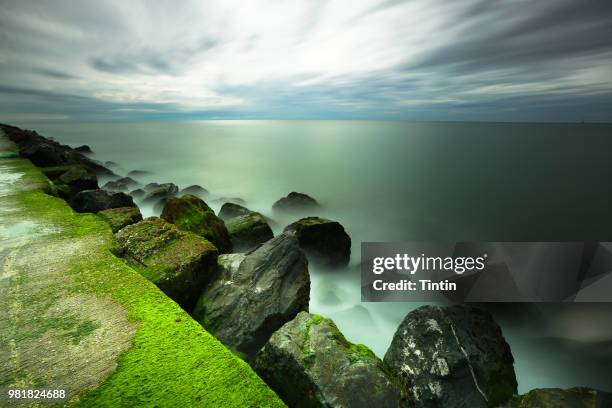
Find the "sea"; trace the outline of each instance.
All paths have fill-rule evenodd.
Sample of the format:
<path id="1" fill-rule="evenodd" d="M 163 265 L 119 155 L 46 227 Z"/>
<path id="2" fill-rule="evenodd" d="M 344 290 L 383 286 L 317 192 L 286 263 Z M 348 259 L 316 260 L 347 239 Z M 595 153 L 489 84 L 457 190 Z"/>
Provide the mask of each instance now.
<path id="1" fill-rule="evenodd" d="M 477 123 L 455 122 L 213 120 L 209 121 L 171 121 L 87 123 L 77 122 L 27 123 L 17 124 L 72 146 L 87 144 L 94 150 L 93 158 L 118 164 L 111 169 L 122 176 L 135 169 L 149 172 L 135 179 L 140 182 L 173 182 L 182 188 L 197 183 L 211 192 L 206 201 L 216 212 L 225 200 L 239 198 L 250 208 L 270 217 L 276 234 L 297 217 L 272 214 L 271 205 L 293 190 L 313 196 L 322 206 L 311 214 L 340 221 L 352 239 L 351 264 L 341 270 L 323 270 L 311 264 L 311 290 L 310 311 L 333 319 L 348 340 L 367 345 L 382 359 L 402 318 L 422 303 L 361 303 L 359 262 L 361 242 L 375 241 L 611 241 L 612 124 L 566 123 Z M 489 304 L 512 350 L 521 394 L 533 388 L 587 386 L 612 391 L 612 304 Z M 153 208 L 144 207 L 145 216 L 156 215 Z"/>

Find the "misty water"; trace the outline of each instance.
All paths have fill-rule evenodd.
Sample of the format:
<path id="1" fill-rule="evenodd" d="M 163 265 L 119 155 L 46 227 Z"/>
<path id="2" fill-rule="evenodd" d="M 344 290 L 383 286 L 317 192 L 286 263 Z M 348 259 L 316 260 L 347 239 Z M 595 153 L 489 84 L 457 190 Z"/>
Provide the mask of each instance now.
<path id="1" fill-rule="evenodd" d="M 244 198 L 249 208 L 272 217 L 275 234 L 297 218 L 271 214 L 271 204 L 293 190 L 316 197 L 323 207 L 314 214 L 341 222 L 353 240 L 351 264 L 343 270 L 327 271 L 311 266 L 311 311 L 332 318 L 350 341 L 366 344 L 382 358 L 398 325 L 407 312 L 421 305 L 416 303 L 360 303 L 359 251 L 361 241 L 407 241 L 411 240 L 470 241 L 526 241 L 595 240 L 610 241 L 610 160 L 612 125 L 579 124 L 425 123 L 361 121 L 195 121 L 185 122 L 35 124 L 27 126 L 69 145 L 89 144 L 98 160 L 118 162 L 117 173 L 124 175 L 131 170 L 147 170 L 151 174 L 137 178 L 139 182 L 173 182 L 181 187 L 197 183 L 212 192 L 206 202 L 217 211 L 226 197 Z M 520 393 L 536 387 L 590 386 L 612 391 L 612 337 L 611 306 L 592 305 L 499 305 L 492 308 L 513 351 Z M 153 215 L 152 208 L 143 208 L 144 215 Z"/>

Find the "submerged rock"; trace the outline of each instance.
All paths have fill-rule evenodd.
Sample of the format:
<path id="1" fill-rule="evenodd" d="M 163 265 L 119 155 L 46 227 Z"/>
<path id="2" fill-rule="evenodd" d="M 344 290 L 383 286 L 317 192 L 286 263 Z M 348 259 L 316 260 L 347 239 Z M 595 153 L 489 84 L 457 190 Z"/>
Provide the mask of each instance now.
<path id="1" fill-rule="evenodd" d="M 201 199 L 193 195 L 184 195 L 186 196 L 168 198 L 163 208 L 161 218 L 176 225 L 178 227 L 183 230 L 192 232 L 204 237 L 215 245 L 221 253 L 231 251 L 232 245 L 228 231 L 223 221 L 215 215 L 214 211 Z"/>
<path id="2" fill-rule="evenodd" d="M 146 193 L 143 198 L 143 201 L 147 203 L 153 203 L 157 202 L 162 199 L 171 197 L 175 196 L 178 192 L 178 188 L 175 184 L 171 183 L 164 183 L 152 188 L 146 188 L 152 184 L 150 184 L 144 187 Z"/>
<path id="3" fill-rule="evenodd" d="M 104 190 L 96 189 L 98 190 L 85 190 L 78 193 L 70 200 L 70 205 L 76 212 L 85 212 L 96 213 L 100 211 L 112 208 L 129 207 L 136 207 L 131 196 L 121 192 L 108 192 Z"/>
<path id="4" fill-rule="evenodd" d="M 270 387 L 275 390 L 288 406 L 301 407 L 397 407 L 403 405 L 399 386 L 389 375 L 383 362 L 366 346 L 353 344 L 346 340 L 332 320 L 300 311 L 297 317 L 275 332 L 256 357 L 254 365 L 255 370 Z"/>
<path id="5" fill-rule="evenodd" d="M 198 235 L 180 230 L 173 225 L 157 217 L 151 217 L 137 223 L 127 226 L 115 234 L 116 238 L 123 251 L 123 256 L 145 277 L 154 283 L 167 295 L 188 311 L 192 309 L 199 294 L 215 273 L 218 251 L 211 243 Z"/>
<path id="6" fill-rule="evenodd" d="M 123 177 L 116 180 L 110 181 L 105 184 L 102 188 L 109 191 L 123 191 L 123 192 L 127 191 L 131 188 L 138 186 L 139 184 L 138 182 L 130 177 Z"/>
<path id="7" fill-rule="evenodd" d="M 248 214 L 232 218 L 226 222 L 226 226 L 229 233 L 233 249 L 236 252 L 248 251 L 267 241 L 273 237 L 273 233 L 265 219 L 261 214 L 253 212 Z"/>
<path id="8" fill-rule="evenodd" d="M 510 348 L 503 337 L 500 328 L 486 310 L 463 306 L 442 307 L 436 306 L 423 306 L 407 314 L 397 330 L 384 359 L 394 375 L 401 380 L 407 393 L 413 397 L 415 407 L 463 407 L 467 408 L 496 407 L 504 403 L 517 393 L 517 385 Z"/>
<path id="9" fill-rule="evenodd" d="M 304 250 L 313 262 L 333 267 L 343 266 L 349 263 L 351 247 L 351 240 L 341 224 L 337 222 L 317 217 L 307 217 L 291 224 L 285 228 L 285 231 L 292 231 L 297 235 L 300 245 Z"/>
<path id="10" fill-rule="evenodd" d="M 221 219 L 226 220 L 236 217 L 252 213 L 252 211 L 245 207 L 241 205 L 229 202 L 223 204 L 220 210 L 218 215 Z"/>
<path id="11" fill-rule="evenodd" d="M 310 282 L 306 257 L 299 247 L 296 237 L 284 234 L 269 241 L 250 253 L 246 254 L 228 254 L 219 257 L 218 265 L 219 275 L 202 293 L 193 314 L 195 319 L 227 346 L 251 359 L 269 338 L 273 332 L 292 319 L 300 312 L 308 309 Z"/>
<path id="12" fill-rule="evenodd" d="M 291 192 L 285 197 L 280 199 L 273 204 L 272 209 L 275 211 L 284 212 L 288 212 L 303 211 L 308 210 L 315 209 L 320 207 L 317 201 L 313 198 L 305 194 L 296 192 Z"/>
<path id="13" fill-rule="evenodd" d="M 190 194 L 194 195 L 198 195 L 205 196 L 209 194 L 208 190 L 198 185 L 190 185 L 180 191 L 180 195 Z"/>
<path id="14" fill-rule="evenodd" d="M 535 389 L 530 391 L 525 395 L 514 397 L 511 402 L 503 406 L 505 408 L 556 408 L 560 407 L 567 408 L 605 408 L 612 407 L 612 393 L 581 387 L 577 387 L 565 390 L 556 388 L 542 389 Z"/>
<path id="15" fill-rule="evenodd" d="M 109 224 L 113 233 L 114 233 L 127 226 L 143 220 L 140 210 L 136 207 L 122 207 L 120 208 L 114 208 L 105 210 L 98 212 L 98 215 Z"/>

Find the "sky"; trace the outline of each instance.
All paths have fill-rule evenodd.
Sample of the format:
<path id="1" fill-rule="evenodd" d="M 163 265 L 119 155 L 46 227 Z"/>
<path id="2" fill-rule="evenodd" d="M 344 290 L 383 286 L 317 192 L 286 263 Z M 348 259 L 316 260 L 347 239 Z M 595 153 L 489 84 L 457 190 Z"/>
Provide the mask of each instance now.
<path id="1" fill-rule="evenodd" d="M 65 1 L 2 0 L 0 11 L 0 120 L 7 122 L 90 121 L 133 121 L 167 119 L 372 119 L 520 121 L 612 121 L 612 1 L 548 0 L 387 0 L 179 1 Z"/>

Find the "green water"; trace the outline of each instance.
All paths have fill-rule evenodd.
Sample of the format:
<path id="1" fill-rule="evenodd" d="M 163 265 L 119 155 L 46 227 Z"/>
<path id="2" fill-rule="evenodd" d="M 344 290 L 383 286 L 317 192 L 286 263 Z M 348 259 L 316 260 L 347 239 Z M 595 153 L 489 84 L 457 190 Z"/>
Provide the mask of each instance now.
<path id="1" fill-rule="evenodd" d="M 217 210 L 221 204 L 213 201 L 220 197 L 241 197 L 249 208 L 271 215 L 271 204 L 291 191 L 309 193 L 324 205 L 317 215 L 339 220 L 354 240 L 351 264 L 346 270 L 333 272 L 311 269 L 312 279 L 311 310 L 333 318 L 349 339 L 366 344 L 382 357 L 400 320 L 417 304 L 361 304 L 359 288 L 359 243 L 365 241 L 439 240 L 532 241 L 586 240 L 611 241 L 610 192 L 612 125 L 594 124 L 417 123 L 411 122 L 341 121 L 197 121 L 189 122 L 107 123 L 59 123 L 27 126 L 70 145 L 89 144 L 95 152 L 95 158 L 120 163 L 119 174 L 136 169 L 152 172 L 138 181 L 174 182 L 180 186 L 199 184 L 211 191 L 210 204 Z M 499 313 L 499 319 L 514 353 L 520 391 L 541 387 L 586 385 L 610 389 L 612 382 L 609 367 L 612 360 L 612 319 L 600 319 L 612 310 L 608 305 L 538 307 L 543 324 L 531 312 Z M 293 218 L 273 216 L 277 233 Z M 144 208 L 145 214 L 152 215 L 152 209 Z"/>

